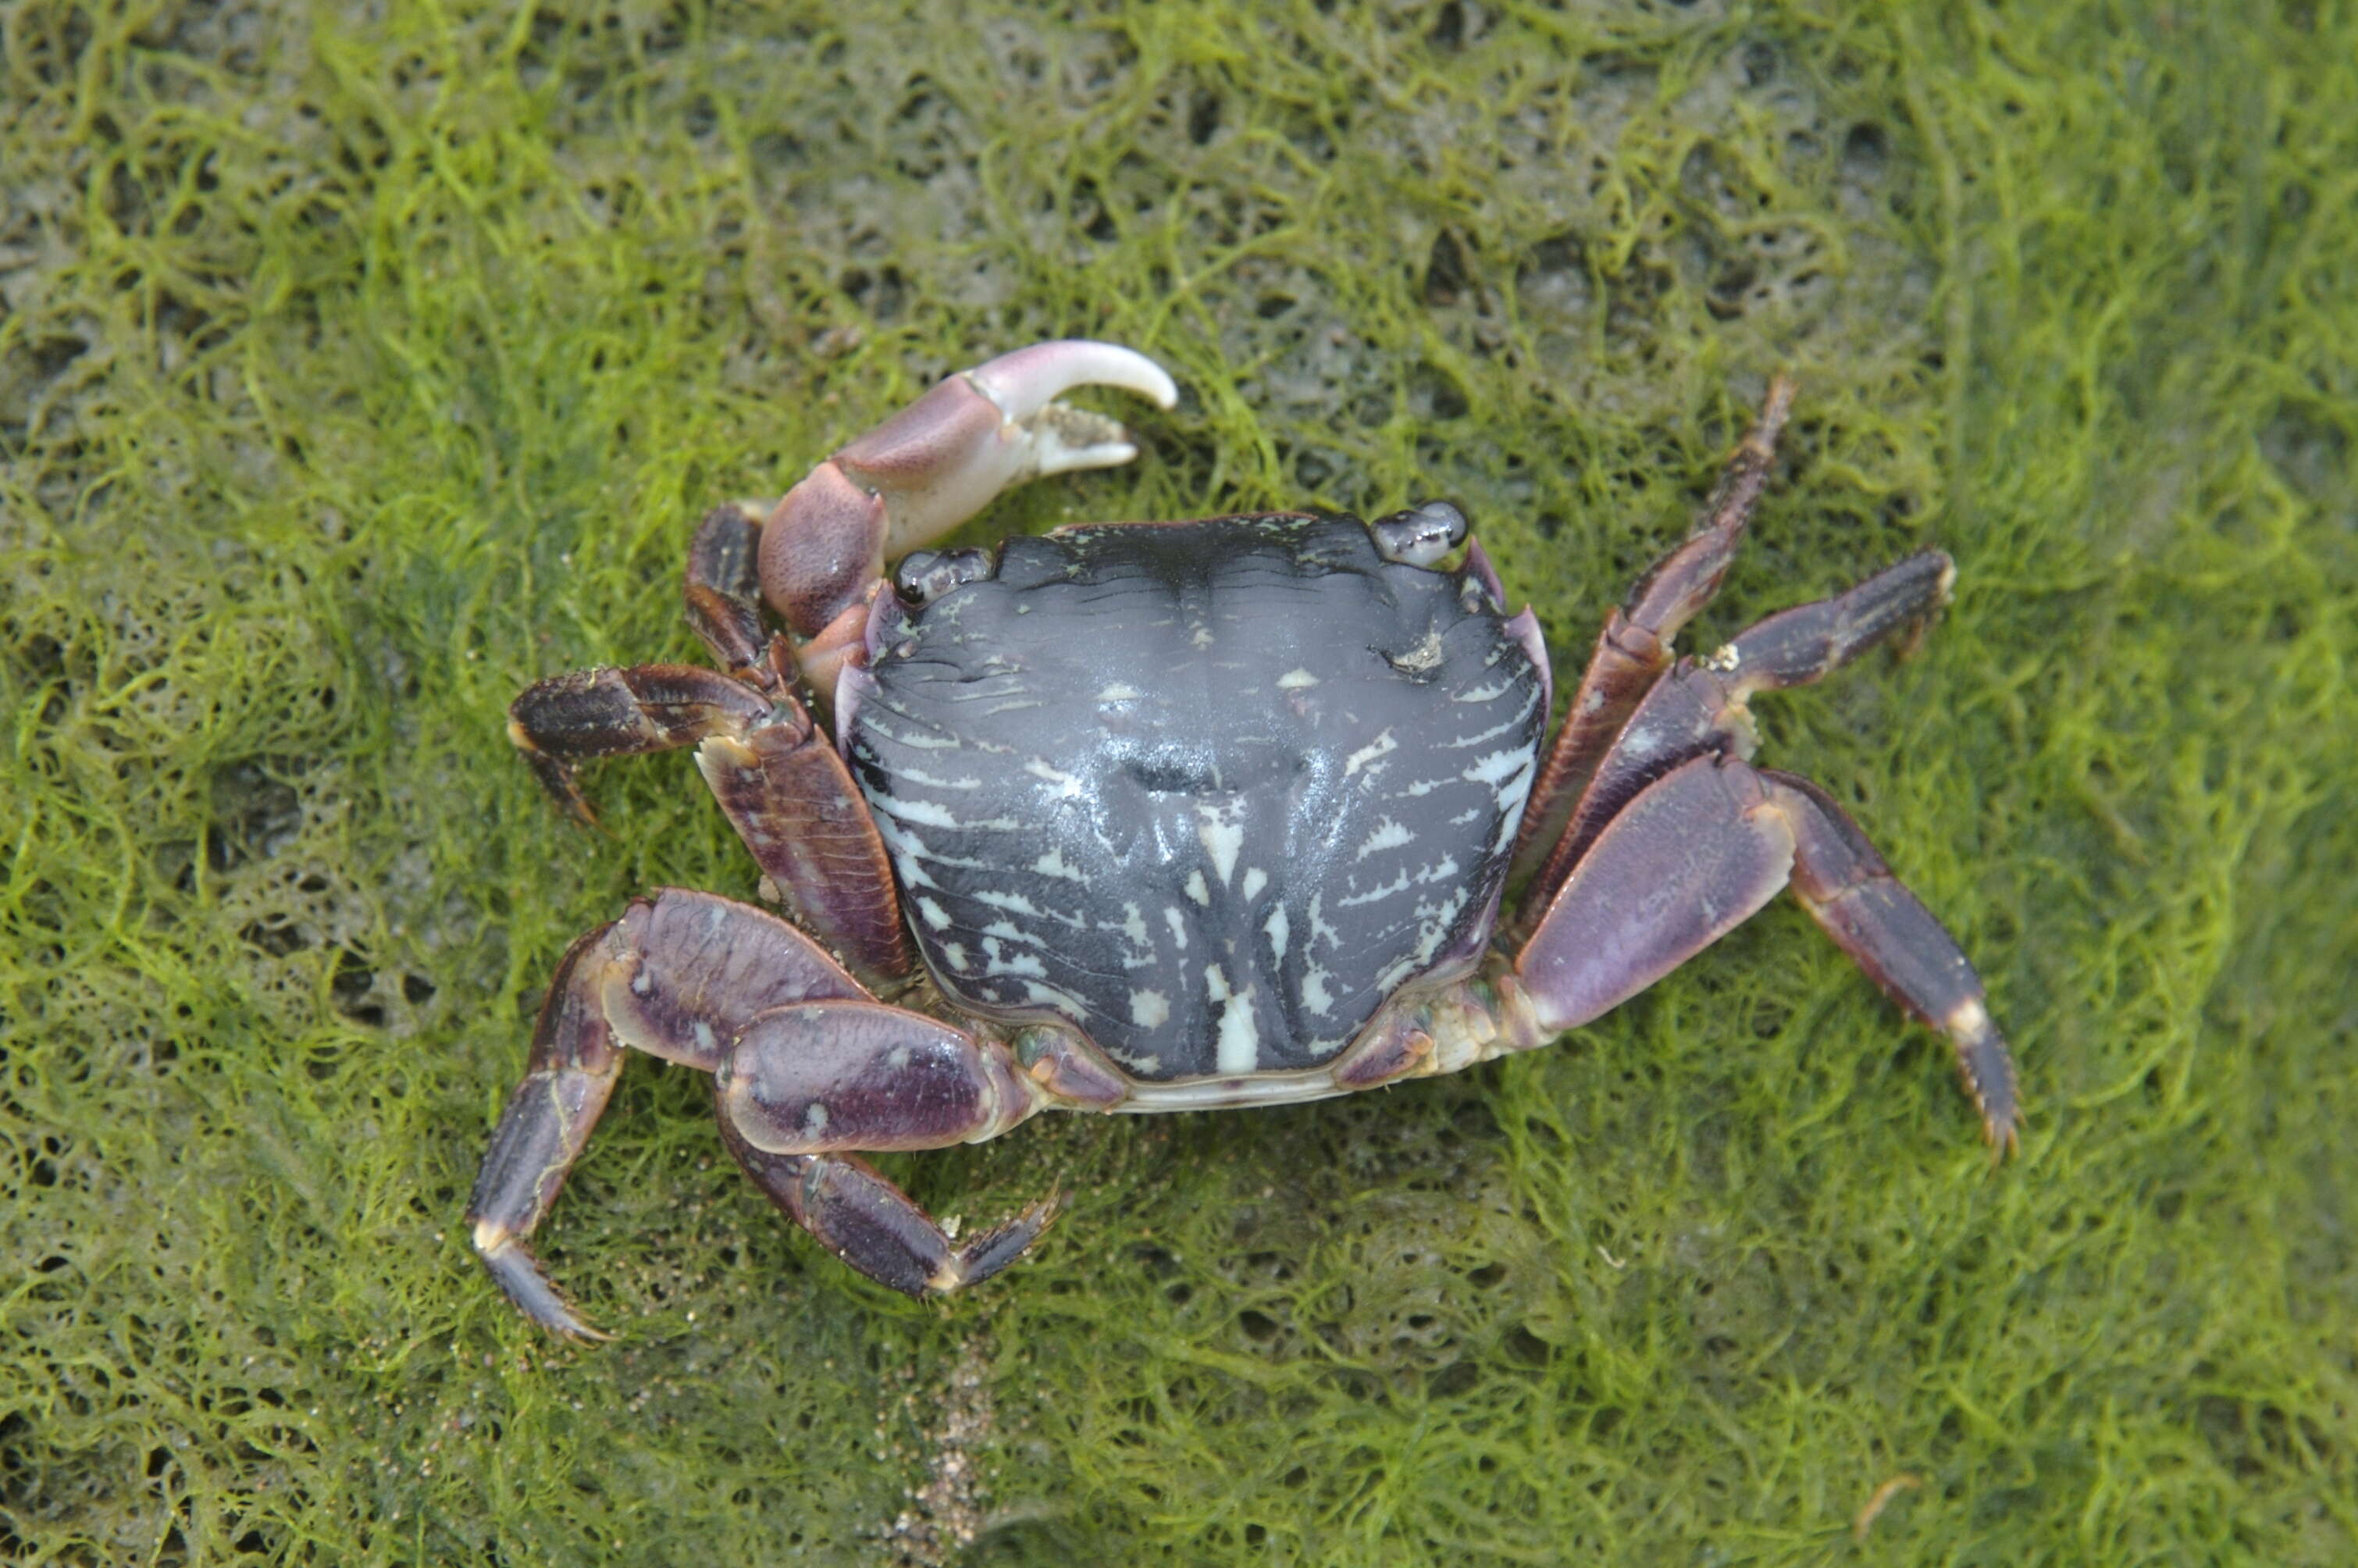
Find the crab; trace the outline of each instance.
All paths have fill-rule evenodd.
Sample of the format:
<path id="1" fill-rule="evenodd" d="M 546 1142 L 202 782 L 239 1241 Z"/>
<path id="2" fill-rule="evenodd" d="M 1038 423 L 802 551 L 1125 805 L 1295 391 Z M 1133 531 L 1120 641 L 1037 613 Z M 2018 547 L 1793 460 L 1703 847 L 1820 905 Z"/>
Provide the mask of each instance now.
<path id="1" fill-rule="evenodd" d="M 562 959 L 469 1203 L 473 1248 L 528 1318 L 562 1336 L 601 1339 L 547 1280 L 528 1244 L 586 1144 L 630 1048 L 710 1074 L 722 1143 L 771 1201 L 854 1271 L 915 1298 L 981 1282 L 1019 1259 L 1052 1221 L 1055 1197 L 962 1238 L 858 1156 L 993 1139 L 1042 1111 L 1162 1112 L 1281 1105 L 1400 1084 L 1546 1044 L 1643 990 L 1790 888 L 1831 938 L 1909 1014 L 1946 1034 L 1994 1152 L 2015 1145 L 2020 1122 L 2013 1064 L 1969 959 L 1822 787 L 1754 762 L 1753 695 L 1819 680 L 1874 645 L 1914 638 L 1950 594 L 1952 562 L 1931 549 L 1748 628 L 1707 657 L 1673 659 L 1673 637 L 1716 591 L 1766 483 L 1794 388 L 1777 377 L 1688 538 L 1662 557 L 1607 619 L 1552 741 L 1551 666 L 1533 611 L 1508 614 L 1499 580 L 1455 504 L 1429 500 L 1373 521 L 1310 510 L 1065 527 L 986 549 L 924 549 L 1015 482 L 1136 456 L 1121 425 L 1058 400 L 1080 385 L 1120 387 L 1170 409 L 1177 389 L 1153 361 L 1112 344 L 1066 341 L 1027 347 L 957 374 L 821 463 L 774 506 L 721 505 L 695 529 L 685 576 L 687 621 L 720 668 L 655 665 L 567 674 L 527 687 L 511 708 L 510 735 L 557 803 L 588 821 L 576 768 L 591 759 L 687 747 L 783 913 L 693 890 L 661 888 L 575 943 Z"/>

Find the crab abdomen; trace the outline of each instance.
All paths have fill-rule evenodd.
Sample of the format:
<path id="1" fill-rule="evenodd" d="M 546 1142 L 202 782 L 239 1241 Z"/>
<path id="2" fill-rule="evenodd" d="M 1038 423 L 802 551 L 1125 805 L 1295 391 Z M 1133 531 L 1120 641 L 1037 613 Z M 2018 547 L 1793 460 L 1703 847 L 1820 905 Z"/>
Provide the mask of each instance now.
<path id="1" fill-rule="evenodd" d="M 979 1015 L 1011 1021 L 1052 1017 L 1074 1024 L 1137 1079 L 1294 1071 L 1335 1058 L 1401 986 L 1462 966 L 1486 945 L 1545 720 L 1544 677 L 1478 580 L 1384 560 L 1356 518 L 1274 514 L 1173 524 L 1089 526 L 1007 543 L 994 574 L 884 619 L 846 727 L 846 752 L 892 856 L 914 935 L 944 992 Z"/>

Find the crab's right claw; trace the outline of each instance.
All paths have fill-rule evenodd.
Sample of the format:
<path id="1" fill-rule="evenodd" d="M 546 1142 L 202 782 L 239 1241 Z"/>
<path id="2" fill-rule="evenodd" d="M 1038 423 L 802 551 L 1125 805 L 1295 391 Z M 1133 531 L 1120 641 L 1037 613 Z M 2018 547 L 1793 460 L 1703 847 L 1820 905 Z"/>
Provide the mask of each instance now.
<path id="1" fill-rule="evenodd" d="M 1137 455 L 1125 427 L 1112 419 L 1057 402 L 1060 395 L 1080 385 L 1102 384 L 1135 391 L 1166 409 L 1176 402 L 1176 386 L 1159 365 L 1131 350 L 1094 341 L 1064 340 L 1019 350 L 944 380 L 907 408 L 843 448 L 789 492 L 763 525 L 758 572 L 763 595 L 798 637 L 829 648 L 844 639 L 827 630 L 867 601 L 882 577 L 883 563 L 942 535 L 977 513 L 1002 490 L 1044 474 L 1120 464 Z"/>
<path id="2" fill-rule="evenodd" d="M 884 553 L 892 558 L 946 532 L 974 514 L 1002 491 L 1044 474 L 1127 462 L 1137 454 L 1125 428 L 1114 420 L 1055 401 L 1078 385 L 1101 384 L 1129 389 L 1168 409 L 1176 400 L 1176 386 L 1158 364 L 1131 350 L 1096 341 L 1065 340 L 1015 351 L 943 381 L 910 407 L 844 447 L 831 461 L 848 479 L 883 500 L 890 521 Z"/>

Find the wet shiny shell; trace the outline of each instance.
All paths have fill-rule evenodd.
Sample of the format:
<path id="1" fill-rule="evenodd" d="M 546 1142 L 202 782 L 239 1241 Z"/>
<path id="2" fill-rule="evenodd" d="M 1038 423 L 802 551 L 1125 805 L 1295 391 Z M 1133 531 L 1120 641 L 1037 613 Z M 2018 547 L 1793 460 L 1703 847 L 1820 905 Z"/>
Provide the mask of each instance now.
<path id="1" fill-rule="evenodd" d="M 1299 1070 L 1329 1061 L 1352 1042 L 1391 993 L 1423 976 L 1462 968 L 1487 940 L 1509 849 L 1532 781 L 1545 714 L 1541 675 L 1477 582 L 1382 558 L 1356 518 L 1278 514 L 1181 523 L 1079 527 L 1005 545 L 994 575 L 954 587 L 921 610 L 892 609 L 875 631 L 870 671 L 852 679 L 844 747 L 893 859 L 912 930 L 943 991 L 986 1018 L 1065 1020 L 1141 1081 Z"/>

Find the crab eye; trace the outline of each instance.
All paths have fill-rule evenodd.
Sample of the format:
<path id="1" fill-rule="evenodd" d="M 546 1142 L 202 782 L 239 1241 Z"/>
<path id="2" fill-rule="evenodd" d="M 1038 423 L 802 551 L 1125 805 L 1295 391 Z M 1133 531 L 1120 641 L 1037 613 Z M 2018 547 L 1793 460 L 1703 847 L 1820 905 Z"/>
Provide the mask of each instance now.
<path id="1" fill-rule="evenodd" d="M 995 569 L 989 549 L 971 547 L 947 551 L 915 551 L 904 557 L 895 572 L 894 586 L 897 596 L 913 609 L 925 607 L 957 587 L 990 577 Z"/>
<path id="2" fill-rule="evenodd" d="M 1466 539 L 1469 526 L 1466 514 L 1455 504 L 1445 500 L 1429 500 L 1368 524 L 1379 554 L 1390 561 L 1422 568 L 1431 568 Z"/>

